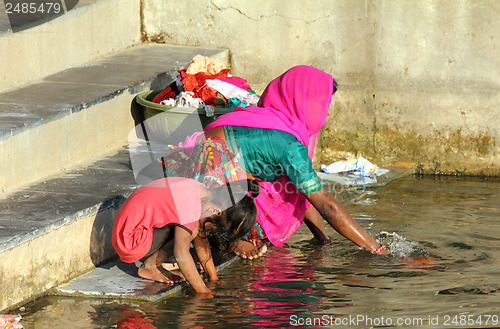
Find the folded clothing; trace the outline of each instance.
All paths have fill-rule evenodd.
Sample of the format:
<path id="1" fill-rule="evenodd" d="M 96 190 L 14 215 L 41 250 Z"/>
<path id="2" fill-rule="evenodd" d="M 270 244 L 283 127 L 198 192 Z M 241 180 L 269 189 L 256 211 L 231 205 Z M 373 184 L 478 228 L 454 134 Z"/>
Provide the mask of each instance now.
<path id="1" fill-rule="evenodd" d="M 234 76 L 232 76 L 228 74 L 229 75 L 225 78 L 219 78 L 217 79 L 225 82 L 230 83 L 242 89 L 249 91 L 252 88 L 247 84 L 247 80 L 244 79 L 240 77 Z"/>
<path id="2" fill-rule="evenodd" d="M 321 165 L 321 171 L 327 173 L 350 173 L 362 176 L 370 176 L 376 173 L 377 167 L 362 156 L 356 158 L 358 159 L 341 160 L 333 163 L 329 165 Z"/>

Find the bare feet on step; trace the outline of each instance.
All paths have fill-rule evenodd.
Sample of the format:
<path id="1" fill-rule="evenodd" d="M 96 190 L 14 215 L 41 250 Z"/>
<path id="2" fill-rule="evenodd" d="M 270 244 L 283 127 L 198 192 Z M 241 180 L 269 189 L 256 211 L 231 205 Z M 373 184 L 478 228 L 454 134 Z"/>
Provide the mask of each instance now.
<path id="1" fill-rule="evenodd" d="M 174 284 L 185 281 L 184 277 L 180 271 L 168 271 L 163 268 L 161 264 L 157 266 L 155 265 L 149 265 L 145 263 L 140 266 L 138 270 L 138 275 L 142 278 L 164 283 L 170 284 Z"/>
<path id="2" fill-rule="evenodd" d="M 142 278 L 155 281 L 169 284 L 173 284 L 185 281 L 185 279 L 180 270 L 171 271 L 164 269 L 160 260 L 166 259 L 166 257 L 160 253 L 161 249 L 160 249 L 147 258 L 142 265 L 138 268 L 138 275 Z M 159 253 L 161 257 L 158 257 Z"/>
<path id="3" fill-rule="evenodd" d="M 256 248 L 251 242 L 243 240 L 239 240 L 236 244 L 236 245 L 233 251 L 235 254 L 243 258 L 248 259 L 253 259 L 257 258 L 261 256 L 267 251 L 267 247 L 265 244 L 259 249 Z"/>

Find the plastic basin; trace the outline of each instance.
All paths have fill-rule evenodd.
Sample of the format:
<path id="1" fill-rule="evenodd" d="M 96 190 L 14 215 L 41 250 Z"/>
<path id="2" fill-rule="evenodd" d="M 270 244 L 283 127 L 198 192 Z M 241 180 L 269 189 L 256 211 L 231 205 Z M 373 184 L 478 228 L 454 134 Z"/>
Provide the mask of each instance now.
<path id="1" fill-rule="evenodd" d="M 151 99 L 162 90 L 151 90 L 136 95 L 136 102 L 143 107 L 144 118 L 145 118 L 144 124 L 147 134 L 147 138 L 151 141 L 174 145 L 184 140 L 187 136 L 204 129 L 208 124 L 212 122 L 221 115 L 231 112 L 234 109 L 226 107 L 216 107 L 214 116 L 207 117 L 205 111 L 201 109 L 168 106 L 152 102 Z"/>

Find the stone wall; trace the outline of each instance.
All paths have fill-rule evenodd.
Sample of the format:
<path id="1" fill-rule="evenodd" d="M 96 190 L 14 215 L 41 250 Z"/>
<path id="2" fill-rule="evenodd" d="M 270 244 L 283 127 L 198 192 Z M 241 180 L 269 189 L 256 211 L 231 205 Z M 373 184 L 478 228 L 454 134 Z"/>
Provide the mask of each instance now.
<path id="1" fill-rule="evenodd" d="M 500 174 L 500 2 L 493 0 L 474 1 L 462 0 L 425 1 L 421 0 L 395 1 L 373 0 L 320 0 L 315 2 L 299 0 L 265 0 L 243 1 L 217 0 L 142 0 L 142 34 L 144 40 L 176 44 L 226 48 L 230 49 L 233 74 L 247 78 L 256 91 L 262 91 L 266 83 L 290 67 L 299 64 L 313 65 L 333 75 L 341 86 L 333 101 L 333 112 L 322 131 L 321 144 L 315 155 L 315 162 L 329 162 L 346 157 L 346 153 L 363 155 L 379 164 L 403 164 L 425 173 Z"/>

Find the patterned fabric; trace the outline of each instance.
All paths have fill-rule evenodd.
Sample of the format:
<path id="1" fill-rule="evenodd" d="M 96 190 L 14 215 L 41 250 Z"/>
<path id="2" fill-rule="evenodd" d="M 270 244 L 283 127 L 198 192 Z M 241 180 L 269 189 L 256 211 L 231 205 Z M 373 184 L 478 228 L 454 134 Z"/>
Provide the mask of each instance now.
<path id="1" fill-rule="evenodd" d="M 224 140 L 218 137 L 209 137 L 201 143 L 195 145 L 192 151 L 191 155 L 187 155 L 183 148 L 175 148 L 169 155 L 158 159 L 162 164 L 165 177 L 179 176 L 196 179 L 208 187 L 217 186 L 224 184 L 228 181 L 234 181 L 246 178 L 246 174 L 233 154 L 228 148 Z M 267 238 L 259 224 L 257 223 L 247 235 L 245 239 L 253 244 L 258 248 L 263 247 L 262 239 Z"/>
<path id="2" fill-rule="evenodd" d="M 195 179 L 203 183 L 208 187 L 221 185 L 228 181 L 234 181 L 239 179 L 245 175 L 238 162 L 234 157 L 233 153 L 228 149 L 224 141 L 217 137 L 212 137 L 207 139 L 203 142 L 194 146 L 192 153 L 189 157 L 183 148 L 177 148 L 167 156 L 161 158 L 165 177 L 176 176 L 186 177 Z"/>

